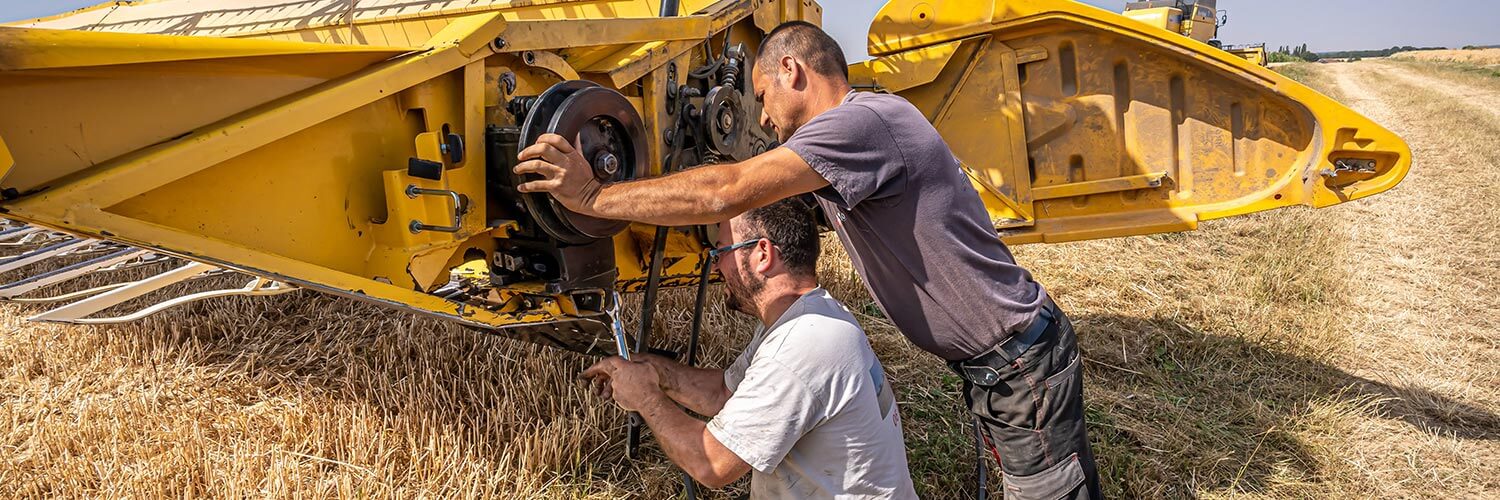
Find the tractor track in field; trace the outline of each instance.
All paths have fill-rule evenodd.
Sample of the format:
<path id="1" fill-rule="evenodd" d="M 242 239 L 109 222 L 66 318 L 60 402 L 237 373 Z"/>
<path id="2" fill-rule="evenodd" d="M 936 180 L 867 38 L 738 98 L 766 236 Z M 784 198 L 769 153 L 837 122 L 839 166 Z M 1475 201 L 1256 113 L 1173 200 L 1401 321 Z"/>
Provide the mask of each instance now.
<path id="1" fill-rule="evenodd" d="M 1500 335 L 1500 298 L 1496 288 L 1500 275 L 1493 248 L 1500 222 L 1500 184 L 1482 175 L 1500 161 L 1492 139 L 1500 134 L 1500 88 L 1482 88 L 1446 80 L 1438 71 L 1381 61 L 1321 65 L 1345 103 L 1403 137 L 1413 149 L 1414 164 L 1408 178 L 1388 193 L 1337 208 L 1348 222 L 1349 270 L 1355 307 L 1351 372 L 1399 389 L 1386 412 L 1430 430 L 1426 433 L 1411 427 L 1392 427 L 1390 458 L 1373 460 L 1413 472 L 1436 474 L 1419 463 L 1439 452 L 1458 473 L 1495 470 L 1476 457 L 1500 456 Z M 1500 484 L 1493 474 L 1479 473 L 1481 491 L 1496 491 Z M 1447 435 L 1430 429 L 1448 429 Z"/>

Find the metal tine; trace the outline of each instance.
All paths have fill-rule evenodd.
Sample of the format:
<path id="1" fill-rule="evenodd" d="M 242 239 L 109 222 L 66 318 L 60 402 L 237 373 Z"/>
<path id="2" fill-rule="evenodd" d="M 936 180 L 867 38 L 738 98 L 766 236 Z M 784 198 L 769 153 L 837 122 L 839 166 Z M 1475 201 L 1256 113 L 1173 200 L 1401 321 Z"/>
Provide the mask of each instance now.
<path id="1" fill-rule="evenodd" d="M 47 303 L 68 302 L 73 300 L 98 294 L 123 287 L 136 282 L 126 281 L 49 297 L 22 297 L 9 299 L 10 302 L 21 303 Z M 157 263 L 172 261 L 174 257 L 163 254 L 150 253 L 135 260 L 131 260 L 94 271 L 98 273 L 131 269 Z M 220 269 L 188 278 L 183 281 L 190 281 L 234 273 L 228 270 Z"/>
<path id="2" fill-rule="evenodd" d="M 35 228 L 37 231 L 27 233 L 15 241 L 7 242 L 0 242 L 0 248 L 9 248 L 31 246 L 39 244 L 44 244 L 62 239 L 70 237 L 63 233 L 47 231 L 41 228 Z"/>
<path id="3" fill-rule="evenodd" d="M 100 253 L 118 251 L 118 250 L 132 248 L 125 245 L 113 242 L 100 240 L 91 240 L 92 244 L 83 247 L 70 250 L 58 255 L 59 257 L 70 256 L 81 256 Z"/>
<path id="4" fill-rule="evenodd" d="M 69 250 L 96 240 L 74 238 L 70 239 L 11 257 L 0 259 L 0 274 L 10 272 L 51 258 L 65 253 Z"/>
<path id="5" fill-rule="evenodd" d="M 4 301 L 35 290 L 70 280 L 112 266 L 124 263 L 148 253 L 148 251 L 127 247 L 109 254 L 81 262 L 0 286 L 0 301 Z"/>
<path id="6" fill-rule="evenodd" d="M 26 244 L 32 235 L 45 231 L 45 228 L 35 227 L 21 227 L 0 232 L 0 246 L 18 246 Z M 10 241 L 15 239 L 15 243 Z"/>
<path id="7" fill-rule="evenodd" d="M 85 297 L 95 295 L 122 287 L 130 284 L 133 282 L 121 282 L 83 290 L 68 293 L 61 295 L 45 297 L 22 297 L 9 299 L 5 301 L 17 303 L 40 304 L 66 302 Z"/>
<path id="8" fill-rule="evenodd" d="M 26 235 L 42 231 L 45 229 L 39 227 L 23 226 L 18 227 L 8 227 L 4 230 L 0 232 L 0 241 L 2 241 L 19 238 Z"/>
<path id="9" fill-rule="evenodd" d="M 174 307 L 211 298 L 237 296 L 273 296 L 295 291 L 301 288 L 291 284 L 260 278 L 255 278 L 243 288 L 218 290 L 197 293 L 162 302 L 128 315 L 104 318 L 84 318 L 73 321 L 79 324 L 112 324 L 136 321 Z"/>
<path id="10" fill-rule="evenodd" d="M 211 265 L 194 262 L 184 266 L 153 277 L 144 279 L 109 292 L 42 313 L 29 319 L 35 321 L 81 324 L 113 324 L 138 320 L 173 307 L 210 298 L 232 296 L 270 296 L 295 291 L 299 287 L 262 278 L 255 278 L 244 287 L 237 289 L 216 290 L 192 294 L 165 301 L 126 315 L 100 318 L 88 318 L 88 316 L 159 289 L 202 275 L 222 270 Z"/>
<path id="11" fill-rule="evenodd" d="M 57 322 L 71 323 L 78 319 L 141 296 L 219 268 L 214 266 L 195 262 L 191 262 L 186 265 L 154 276 L 126 284 L 116 289 L 45 312 L 28 319 L 32 321 Z"/>
<path id="12" fill-rule="evenodd" d="M 124 270 L 174 260 L 173 256 L 152 252 L 154 253 L 148 253 L 138 259 L 124 262 L 99 270 L 100 272 Z"/>

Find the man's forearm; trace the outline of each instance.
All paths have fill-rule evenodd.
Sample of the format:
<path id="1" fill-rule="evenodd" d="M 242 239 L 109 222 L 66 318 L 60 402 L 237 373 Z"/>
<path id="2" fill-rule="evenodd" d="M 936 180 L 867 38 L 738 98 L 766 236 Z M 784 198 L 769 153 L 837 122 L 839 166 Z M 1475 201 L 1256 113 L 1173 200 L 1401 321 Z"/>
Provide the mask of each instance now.
<path id="1" fill-rule="evenodd" d="M 689 367 L 666 358 L 652 355 L 642 355 L 643 360 L 649 362 L 658 372 L 663 391 L 672 399 L 694 412 L 704 416 L 712 417 L 722 409 L 730 394 L 724 382 L 724 370 Z"/>
<path id="2" fill-rule="evenodd" d="M 812 192 L 830 184 L 795 153 L 785 148 L 778 148 L 742 162 L 704 166 L 660 177 L 617 183 L 601 187 L 583 203 L 586 214 L 609 219 L 638 221 L 661 226 L 676 226 L 719 223 L 743 212 L 792 196 Z"/>
<path id="3" fill-rule="evenodd" d="M 706 423 L 689 415 L 669 399 L 663 394 L 649 402 L 639 411 L 668 457 L 696 480 L 712 488 L 720 488 L 732 482 L 748 472 L 749 466 L 721 444 L 708 432 Z"/>
<path id="4" fill-rule="evenodd" d="M 637 221 L 649 224 L 667 226 L 681 226 L 719 223 L 736 215 L 743 210 L 733 190 L 732 175 L 722 166 L 711 166 L 692 169 L 659 177 L 610 184 L 602 187 L 593 202 L 590 215 L 608 219 Z"/>

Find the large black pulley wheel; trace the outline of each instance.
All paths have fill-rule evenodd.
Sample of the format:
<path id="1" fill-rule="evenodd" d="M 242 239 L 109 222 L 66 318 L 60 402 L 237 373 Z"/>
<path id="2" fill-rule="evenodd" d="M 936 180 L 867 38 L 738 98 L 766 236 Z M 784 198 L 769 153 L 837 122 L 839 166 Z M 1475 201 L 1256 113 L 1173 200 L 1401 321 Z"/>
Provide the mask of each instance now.
<path id="1" fill-rule="evenodd" d="M 641 117 L 624 96 L 617 92 L 587 81 L 575 80 L 556 84 L 540 95 L 527 114 L 521 129 L 520 144 L 524 147 L 534 144 L 541 135 L 551 133 L 567 138 L 591 165 L 595 179 L 602 183 L 633 179 L 647 171 L 647 151 L 645 130 Z M 548 193 L 527 193 L 522 196 L 522 201 L 541 229 L 561 242 L 573 244 L 584 244 L 616 234 L 628 227 L 628 222 L 596 218 L 570 211 Z M 526 175 L 522 182 L 540 179 L 537 175 Z"/>
<path id="2" fill-rule="evenodd" d="M 707 126 L 710 143 L 714 150 L 720 154 L 732 157 L 736 161 L 743 161 L 749 158 L 741 148 L 743 137 L 746 133 L 746 117 L 740 102 L 740 94 L 732 88 L 718 85 L 709 91 L 705 99 Z"/>

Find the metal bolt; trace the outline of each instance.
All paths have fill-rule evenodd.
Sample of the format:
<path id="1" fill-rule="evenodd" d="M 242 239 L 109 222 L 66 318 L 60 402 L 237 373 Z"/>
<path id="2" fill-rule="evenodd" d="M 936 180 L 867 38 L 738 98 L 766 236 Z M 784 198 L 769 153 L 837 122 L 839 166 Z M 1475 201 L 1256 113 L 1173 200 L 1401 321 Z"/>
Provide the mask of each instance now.
<path id="1" fill-rule="evenodd" d="M 726 109 L 721 109 L 717 121 L 718 126 L 721 132 L 728 133 L 733 129 L 735 122 L 735 118 L 730 110 Z"/>
<path id="2" fill-rule="evenodd" d="M 610 152 L 605 152 L 596 158 L 594 164 L 596 168 L 611 176 L 615 174 L 618 170 L 621 162 L 617 156 Z"/>
<path id="3" fill-rule="evenodd" d="M 492 45 L 495 50 L 503 50 L 508 44 L 506 40 L 502 37 L 497 37 L 492 41 Z"/>

